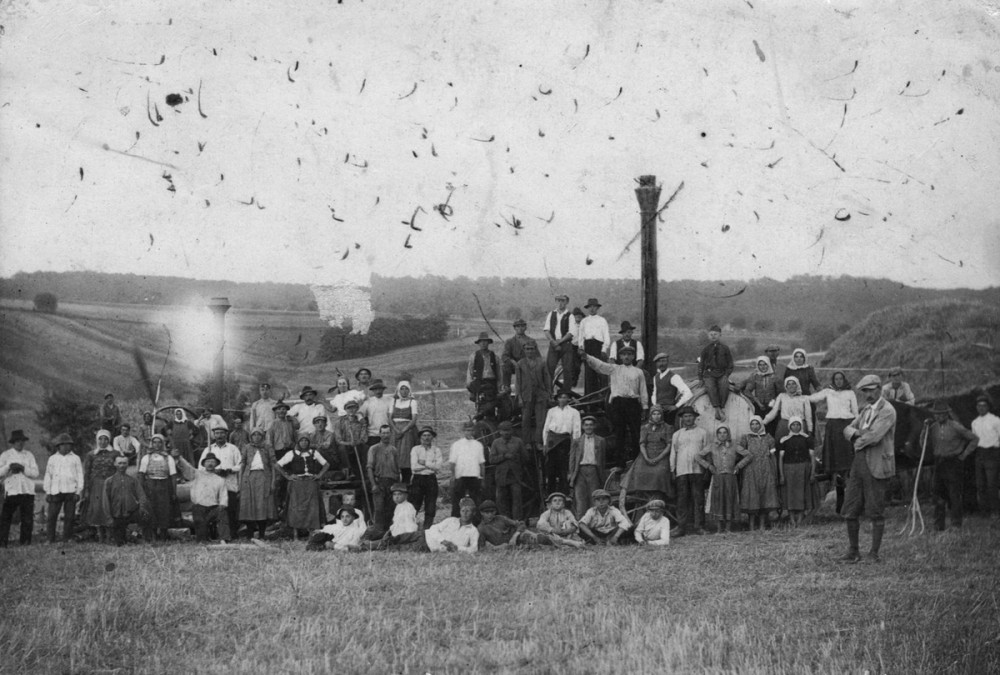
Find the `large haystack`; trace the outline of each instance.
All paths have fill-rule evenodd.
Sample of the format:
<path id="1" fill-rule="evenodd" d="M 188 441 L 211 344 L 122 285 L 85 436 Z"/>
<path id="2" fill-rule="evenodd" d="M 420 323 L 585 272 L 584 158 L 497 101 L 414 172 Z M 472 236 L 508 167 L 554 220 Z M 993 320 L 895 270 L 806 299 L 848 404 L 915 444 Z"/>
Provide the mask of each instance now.
<path id="1" fill-rule="evenodd" d="M 949 300 L 937 300 L 890 307 L 873 312 L 861 323 L 834 341 L 820 365 L 826 368 L 844 369 L 855 383 L 862 372 L 877 372 L 886 380 L 889 367 L 899 366 L 904 369 L 904 379 L 911 384 L 919 400 L 967 392 L 972 389 L 1000 382 L 1000 308 L 980 303 Z"/>

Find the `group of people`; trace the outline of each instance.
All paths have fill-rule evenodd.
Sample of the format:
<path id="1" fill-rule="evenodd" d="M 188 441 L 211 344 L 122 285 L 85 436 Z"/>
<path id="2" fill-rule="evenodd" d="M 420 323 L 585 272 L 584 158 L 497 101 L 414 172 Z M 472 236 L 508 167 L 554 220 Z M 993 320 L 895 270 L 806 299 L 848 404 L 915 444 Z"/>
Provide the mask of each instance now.
<path id="1" fill-rule="evenodd" d="M 446 452 L 438 447 L 435 428 L 422 423 L 409 381 L 399 381 L 392 391 L 366 367 L 339 377 L 323 396 L 311 386 L 303 386 L 295 403 L 272 399 L 270 382 L 259 382 L 259 398 L 228 422 L 215 410 L 190 414 L 178 406 L 166 420 L 145 412 L 136 438 L 110 393 L 100 407 L 95 446 L 79 456 L 69 435 L 56 437 L 44 477 L 48 540 L 55 541 L 59 513 L 64 513 L 65 537 L 74 531 L 76 515 L 103 541 L 124 542 L 128 524 L 136 524 L 148 539 L 161 538 L 180 521 L 180 493 L 189 495 L 196 539 L 266 536 L 269 524 L 279 523 L 295 537 L 310 536 L 312 548 L 332 542 L 334 549 L 412 547 L 430 550 L 468 550 L 509 545 L 581 546 L 585 542 L 611 545 L 632 539 L 657 546 L 684 534 L 704 532 L 706 513 L 722 532 L 747 515 L 751 529 L 764 528 L 771 513 L 788 510 L 793 527 L 818 503 L 816 476 L 821 465 L 837 485 L 837 509 L 848 522 L 849 562 L 859 560 L 858 521 L 863 514 L 874 521 L 870 559 L 878 560 L 887 480 L 894 473 L 892 400 L 912 402 L 914 393 L 895 370 L 885 385 L 877 375 L 866 375 L 858 384 L 863 406 L 843 371 L 833 373 L 829 387 L 823 388 L 803 349 L 796 349 L 779 380 L 777 346 L 770 345 L 740 388 L 760 412 L 736 438 L 725 420 L 734 362 L 717 326 L 712 326 L 698 365 L 698 384 L 707 393 L 717 423 L 714 435 L 698 425 L 692 388 L 670 368 L 670 355 L 657 352 L 651 374 L 640 369 L 647 356 L 627 320 L 614 342 L 596 297 L 589 299 L 579 316 L 567 309 L 569 298 L 560 294 L 541 328 L 549 347 L 545 360 L 520 319 L 498 358 L 488 334 L 480 334 L 467 366 L 467 389 L 477 402 L 490 393 L 511 394 L 521 414 L 520 435 L 509 421 L 501 421 L 486 445 L 472 420 Z M 951 504 L 954 523 L 961 521 L 961 504 L 955 505 L 955 461 L 975 451 L 985 489 L 996 501 L 1000 471 L 1000 437 L 986 398 L 972 432 L 941 418 L 926 430 L 927 444 L 946 468 L 934 478 L 943 527 L 945 505 Z M 5 545 L 14 513 L 21 512 L 21 543 L 30 543 L 36 466 L 23 432 L 15 431 L 0 462 L 4 490 L 0 543 Z M 327 479 L 362 482 L 373 507 L 369 518 L 346 493 L 329 524 L 319 485 Z M 542 465 L 546 508 L 535 523 L 524 508 L 524 487 L 535 458 Z M 441 473 L 450 473 L 450 516 L 436 523 Z M 622 468 L 619 508 L 604 488 L 611 467 Z M 615 437 L 612 444 L 598 434 L 597 406 L 605 410 Z M 826 406 L 825 434 L 816 444 L 816 403 Z M 626 493 L 645 496 L 637 509 L 627 509 Z M 667 515 L 667 502 L 677 503 L 673 523 Z M 572 390 L 584 374 L 583 398 Z M 644 511 L 637 524 L 629 516 Z M 1000 503 L 987 505 L 1000 515 Z"/>

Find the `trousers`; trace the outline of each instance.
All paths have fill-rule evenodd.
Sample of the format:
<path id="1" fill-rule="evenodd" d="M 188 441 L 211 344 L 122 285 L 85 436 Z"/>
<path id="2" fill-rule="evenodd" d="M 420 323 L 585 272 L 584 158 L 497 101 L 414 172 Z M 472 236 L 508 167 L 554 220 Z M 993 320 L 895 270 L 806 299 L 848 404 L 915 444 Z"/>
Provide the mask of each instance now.
<path id="1" fill-rule="evenodd" d="M 888 479 L 875 479 L 871 473 L 866 458 L 866 451 L 855 452 L 847 482 L 844 504 L 842 510 L 842 515 L 849 520 L 857 520 L 862 514 L 874 521 L 880 521 L 884 519 L 885 495 L 888 484 Z"/>
<path id="2" fill-rule="evenodd" d="M 555 492 L 569 493 L 568 479 L 569 461 L 569 455 L 572 438 L 571 434 L 556 434 L 549 432 L 549 447 L 544 459 L 544 478 L 546 495 Z"/>
<path id="3" fill-rule="evenodd" d="M 635 458 L 639 451 L 639 442 L 642 414 L 641 403 L 639 399 L 617 397 L 610 401 L 608 412 L 608 418 L 613 426 L 617 445 L 614 459 L 614 463 L 621 467 L 625 466 L 626 462 Z"/>
<path id="4" fill-rule="evenodd" d="M 451 513 L 452 517 L 459 517 L 460 513 L 460 508 L 459 501 L 467 495 L 478 505 L 481 500 L 482 479 L 476 477 L 464 477 L 453 479 L 452 486 L 452 506 Z"/>
<path id="5" fill-rule="evenodd" d="M 34 495 L 15 495 L 7 496 L 3 501 L 3 505 L 0 511 L 0 547 L 7 547 L 10 530 L 15 511 L 19 513 L 20 521 L 20 529 L 19 544 L 26 545 L 31 543 L 34 517 Z"/>
<path id="6" fill-rule="evenodd" d="M 64 519 L 63 540 L 68 542 L 74 530 L 78 496 L 74 493 L 60 493 L 47 496 L 47 536 L 50 543 L 56 542 L 56 533 L 58 518 L 61 510 L 64 511 Z"/>
<path id="7" fill-rule="evenodd" d="M 604 386 L 604 376 L 587 365 L 585 370 L 584 389 L 586 395 L 590 394 L 599 390 Z M 594 339 L 588 339 L 584 341 L 584 350 L 586 354 L 594 357 L 603 360 L 603 341 Z"/>
<path id="8" fill-rule="evenodd" d="M 676 481 L 678 505 L 678 517 L 680 527 L 685 530 L 692 529 L 702 529 L 704 522 L 704 501 L 703 476 L 700 472 L 677 476 Z"/>
<path id="9" fill-rule="evenodd" d="M 597 466 L 590 464 L 579 466 L 574 483 L 574 495 L 575 501 L 574 508 L 577 518 L 582 518 L 592 504 L 591 496 L 593 491 L 603 487 L 600 477 L 600 473 Z"/>
<path id="10" fill-rule="evenodd" d="M 411 479 L 410 490 L 408 498 L 418 512 L 423 505 L 424 511 L 424 528 L 428 527 L 433 523 L 436 512 L 437 501 L 439 489 L 437 479 L 435 475 L 414 474 Z"/>
<path id="11" fill-rule="evenodd" d="M 964 468 L 961 460 L 954 458 L 937 459 L 934 469 L 933 488 L 935 511 L 935 525 L 937 530 L 944 530 L 945 524 L 946 506 L 949 508 L 953 525 L 960 527 L 963 519 L 963 497 L 962 488 Z"/>
<path id="12" fill-rule="evenodd" d="M 547 353 L 546 358 L 546 363 L 550 376 L 554 378 L 557 365 L 561 363 L 563 371 L 560 391 L 571 391 L 572 387 L 576 384 L 576 379 L 577 373 L 575 368 L 574 353 L 572 341 L 568 341 L 555 348 L 550 348 Z"/>
<path id="13" fill-rule="evenodd" d="M 209 527 L 213 524 L 217 524 L 219 539 L 223 541 L 230 541 L 231 535 L 228 513 L 220 506 L 212 506 L 192 505 L 192 513 L 197 541 L 208 541 Z"/>
<path id="14" fill-rule="evenodd" d="M 725 408 L 729 394 L 729 380 L 728 376 L 724 375 L 716 377 L 706 374 L 704 378 L 705 389 L 714 408 Z"/>
<path id="15" fill-rule="evenodd" d="M 1000 515 L 1000 475 L 1000 447 L 978 447 L 975 452 L 975 468 L 977 499 L 979 507 L 985 515 Z"/>
<path id="16" fill-rule="evenodd" d="M 376 484 L 379 489 L 378 494 L 374 495 L 374 523 L 383 530 L 388 530 L 391 524 L 391 520 L 394 512 L 394 503 L 392 499 L 391 489 L 397 479 L 394 477 L 376 477 Z"/>

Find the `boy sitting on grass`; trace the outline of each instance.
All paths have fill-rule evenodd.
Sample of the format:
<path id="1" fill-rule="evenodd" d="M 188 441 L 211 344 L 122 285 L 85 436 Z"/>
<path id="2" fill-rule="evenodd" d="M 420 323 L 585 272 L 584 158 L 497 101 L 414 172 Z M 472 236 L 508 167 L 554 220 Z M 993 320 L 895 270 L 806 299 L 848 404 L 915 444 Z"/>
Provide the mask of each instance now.
<path id="1" fill-rule="evenodd" d="M 665 502 L 655 498 L 649 502 L 646 507 L 647 511 L 640 519 L 634 532 L 635 540 L 641 545 L 663 546 L 670 544 L 670 532 L 671 526 L 669 520 L 664 516 Z"/>
<path id="2" fill-rule="evenodd" d="M 591 494 L 593 505 L 579 521 L 581 535 L 598 545 L 617 545 L 622 535 L 632 528 L 632 524 L 629 520 L 618 508 L 610 506 L 611 496 L 606 490 L 598 489 Z"/>
<path id="3" fill-rule="evenodd" d="M 311 535 L 306 549 L 312 551 L 320 551 L 325 550 L 325 543 L 332 540 L 334 544 L 333 551 L 349 551 L 356 552 L 360 550 L 360 542 L 364 531 L 354 526 L 356 519 L 356 511 L 352 506 L 344 505 L 335 513 L 338 519 L 335 523 L 325 526 Z"/>
<path id="4" fill-rule="evenodd" d="M 402 482 L 391 485 L 391 497 L 394 504 L 394 510 L 391 525 L 387 532 L 378 527 L 377 523 L 368 528 L 364 534 L 363 539 L 370 542 L 370 546 L 374 548 L 383 549 L 390 545 L 417 542 L 422 539 L 416 520 L 417 511 L 413 504 L 408 501 L 408 486 Z"/>
<path id="5" fill-rule="evenodd" d="M 579 526 L 573 514 L 566 508 L 567 498 L 563 492 L 553 492 L 546 499 L 547 510 L 540 516 L 537 524 L 538 536 L 538 543 L 550 543 L 557 547 L 570 546 L 576 548 L 581 548 L 585 545 L 579 535 Z"/>

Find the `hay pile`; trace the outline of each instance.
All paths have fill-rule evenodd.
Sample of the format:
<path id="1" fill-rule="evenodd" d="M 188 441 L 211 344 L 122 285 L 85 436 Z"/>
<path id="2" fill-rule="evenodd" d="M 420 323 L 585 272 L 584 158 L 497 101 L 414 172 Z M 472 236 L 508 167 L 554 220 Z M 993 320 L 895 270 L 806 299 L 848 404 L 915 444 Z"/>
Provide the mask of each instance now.
<path id="1" fill-rule="evenodd" d="M 950 300 L 936 300 L 890 307 L 873 312 L 862 322 L 834 342 L 821 362 L 822 367 L 846 369 L 855 373 L 876 372 L 886 381 L 889 367 L 899 366 L 904 369 L 904 380 L 910 383 L 919 399 L 953 395 L 1000 382 L 1000 307 L 974 302 Z"/>

